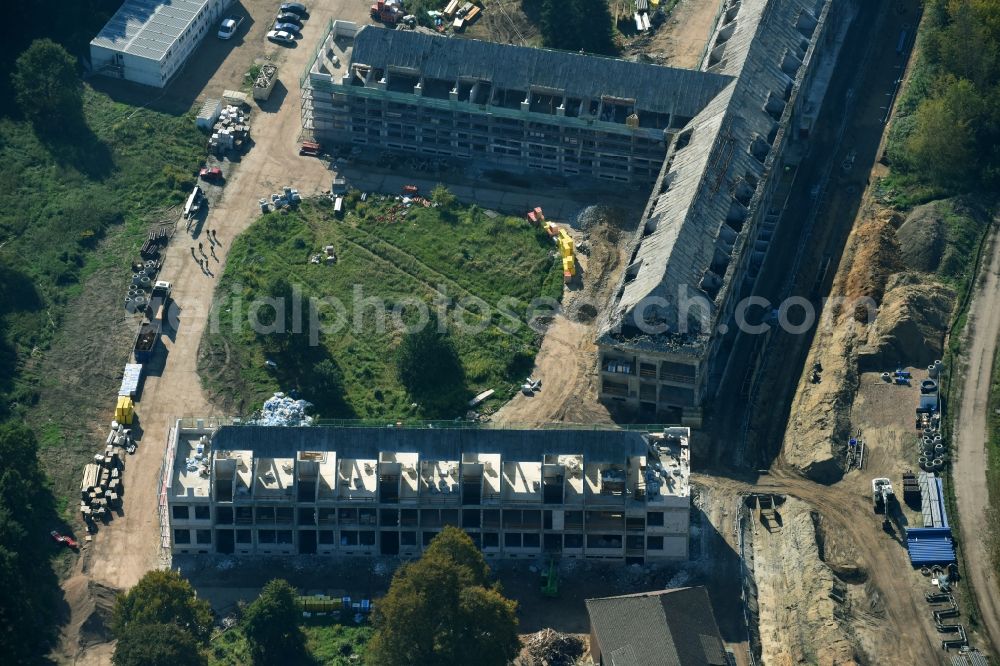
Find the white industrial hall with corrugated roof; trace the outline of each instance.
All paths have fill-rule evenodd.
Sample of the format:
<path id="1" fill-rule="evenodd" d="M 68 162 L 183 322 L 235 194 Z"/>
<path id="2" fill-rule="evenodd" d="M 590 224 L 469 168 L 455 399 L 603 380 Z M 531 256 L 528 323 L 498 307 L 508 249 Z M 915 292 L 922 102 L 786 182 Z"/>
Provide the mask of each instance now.
<path id="1" fill-rule="evenodd" d="M 166 2 L 159 0 L 126 0 L 90 44 L 91 67 L 94 72 L 160 88 L 164 87 L 180 69 L 202 39 L 218 21 L 231 0 L 173 0 Z"/>

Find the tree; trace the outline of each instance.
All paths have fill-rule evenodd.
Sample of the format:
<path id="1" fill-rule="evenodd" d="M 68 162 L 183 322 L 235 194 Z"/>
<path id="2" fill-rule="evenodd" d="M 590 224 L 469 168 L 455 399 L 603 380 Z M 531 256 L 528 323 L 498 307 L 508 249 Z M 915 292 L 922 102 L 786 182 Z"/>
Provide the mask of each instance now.
<path id="1" fill-rule="evenodd" d="M 545 46 L 564 50 L 581 51 L 606 55 L 615 55 L 618 51 L 614 41 L 612 18 L 606 0 L 567 0 L 563 3 L 556 0 L 541 0 L 538 10 L 540 30 Z"/>
<path id="2" fill-rule="evenodd" d="M 187 631 L 174 624 L 154 623 L 150 624 L 130 624 L 118 638 L 112 659 L 113 666 L 206 666 L 207 660 L 196 639 Z"/>
<path id="3" fill-rule="evenodd" d="M 405 334 L 397 352 L 397 371 L 401 382 L 416 401 L 421 403 L 426 413 L 437 415 L 448 415 L 448 411 L 461 403 L 465 395 L 465 374 L 453 342 L 447 330 L 441 332 L 436 316 L 431 316 L 427 324 Z"/>
<path id="4" fill-rule="evenodd" d="M 983 158 L 977 140 L 977 131 L 986 112 L 983 101 L 970 81 L 953 79 L 944 83 L 943 89 L 935 96 L 924 100 L 916 110 L 914 128 L 906 143 L 907 160 L 912 168 L 929 180 L 947 185 L 958 186 L 971 184 L 976 180 Z"/>
<path id="5" fill-rule="evenodd" d="M 37 459 L 37 442 L 33 431 L 20 422 L 0 423 L 0 591 L 0 640 L 5 661 L 11 663 L 31 663 L 47 651 L 54 634 L 54 606 L 59 590 L 49 560 L 52 550 L 52 543 L 44 526 L 56 520 L 51 505 L 51 498 Z"/>
<path id="6" fill-rule="evenodd" d="M 82 107 L 81 84 L 76 71 L 76 60 L 60 45 L 48 39 L 40 39 L 35 41 L 18 57 L 11 79 L 17 102 L 25 116 L 35 124 L 44 120 L 56 125 L 61 122 L 74 121 L 80 118 Z"/>
<path id="7" fill-rule="evenodd" d="M 447 666 L 474 663 L 489 666 L 503 666 L 513 659 L 520 649 L 517 633 L 516 603 L 503 597 L 498 588 L 487 588 L 488 568 L 481 554 L 466 534 L 457 528 L 448 526 L 435 538 L 418 561 L 404 565 L 397 571 L 387 594 L 376 607 L 374 623 L 376 630 L 366 652 L 366 661 L 383 666 L 403 666 L 419 663 Z"/>
<path id="8" fill-rule="evenodd" d="M 456 199 L 455 195 L 443 184 L 438 183 L 433 189 L 431 193 L 431 198 L 433 202 L 446 211 L 454 205 Z"/>
<path id="9" fill-rule="evenodd" d="M 488 586 L 489 568 L 481 552 L 466 533 L 460 529 L 449 526 L 436 536 L 425 550 L 423 556 L 430 559 L 437 558 L 449 559 L 464 570 L 462 584 L 468 586 Z"/>
<path id="10" fill-rule="evenodd" d="M 206 644 L 212 631 L 212 612 L 209 603 L 197 598 L 189 582 L 178 573 L 171 570 L 155 570 L 146 573 L 134 587 L 126 594 L 118 596 L 112 615 L 112 629 L 116 636 L 122 637 L 132 626 L 156 624 L 174 624 L 187 631 L 200 643 Z"/>
<path id="11" fill-rule="evenodd" d="M 287 581 L 280 579 L 273 579 L 265 586 L 257 599 L 248 606 L 244 614 L 244 630 L 254 662 L 258 664 L 296 663 L 304 660 L 306 654 L 304 638 L 298 626 L 299 614 L 296 591 Z"/>
<path id="12" fill-rule="evenodd" d="M 616 55 L 618 50 L 614 42 L 613 23 L 608 4 L 606 0 L 573 0 L 573 7 L 572 12 L 575 19 L 575 28 L 576 42 L 571 48 L 576 50 L 605 55 Z"/>

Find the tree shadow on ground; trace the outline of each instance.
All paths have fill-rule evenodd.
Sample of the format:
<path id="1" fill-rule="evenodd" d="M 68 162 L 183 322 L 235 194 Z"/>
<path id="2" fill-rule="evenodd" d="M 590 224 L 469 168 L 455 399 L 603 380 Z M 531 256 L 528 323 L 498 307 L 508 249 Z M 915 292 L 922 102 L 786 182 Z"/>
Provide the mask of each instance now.
<path id="1" fill-rule="evenodd" d="M 70 166 L 93 181 L 103 181 L 113 173 L 115 167 L 113 155 L 109 147 L 90 128 L 81 111 L 55 124 L 46 124 L 36 123 L 34 127 L 36 136 L 58 165 L 65 167 Z"/>

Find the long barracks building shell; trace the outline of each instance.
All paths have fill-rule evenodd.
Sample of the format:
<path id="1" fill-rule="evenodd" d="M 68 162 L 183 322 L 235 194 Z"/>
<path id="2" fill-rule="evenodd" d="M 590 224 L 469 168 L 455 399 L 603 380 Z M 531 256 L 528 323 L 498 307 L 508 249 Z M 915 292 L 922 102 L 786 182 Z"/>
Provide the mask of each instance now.
<path id="1" fill-rule="evenodd" d="M 643 217 L 628 247 L 631 259 L 611 300 L 602 311 L 599 338 L 600 398 L 652 415 L 679 412 L 695 423 L 726 355 L 718 352 L 738 299 L 752 292 L 789 192 L 790 173 L 802 156 L 836 59 L 837 45 L 855 12 L 854 0 L 725 0 L 699 70 L 684 70 L 599 57 L 335 23 L 303 78 L 302 126 L 322 139 L 399 151 L 470 159 L 503 167 L 653 186 Z"/>
<path id="2" fill-rule="evenodd" d="M 331 427 L 208 426 L 196 421 L 177 423 L 166 448 L 161 475 L 160 516 L 164 547 L 175 553 L 367 555 L 416 556 L 446 524 L 465 530 L 488 557 L 536 557 L 543 554 L 636 562 L 687 559 L 690 503 L 688 429 L 676 427 L 654 432 L 611 430 L 552 430 Z"/>

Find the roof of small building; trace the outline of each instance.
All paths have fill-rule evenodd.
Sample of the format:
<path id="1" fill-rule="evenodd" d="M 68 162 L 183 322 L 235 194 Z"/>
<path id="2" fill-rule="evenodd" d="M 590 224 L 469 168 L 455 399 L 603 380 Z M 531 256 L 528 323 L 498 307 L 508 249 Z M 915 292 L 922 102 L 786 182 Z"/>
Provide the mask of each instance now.
<path id="1" fill-rule="evenodd" d="M 689 587 L 585 600 L 593 633 L 598 643 L 603 663 L 609 666 L 723 666 L 726 662 L 723 643 L 705 587 Z"/>
<path id="2" fill-rule="evenodd" d="M 530 88 L 564 91 L 570 97 L 597 99 L 604 96 L 635 100 L 637 109 L 693 117 L 732 79 L 727 75 L 694 71 L 604 57 L 540 48 L 515 46 L 470 39 L 455 39 L 409 31 L 383 29 L 376 26 L 365 26 L 358 32 L 353 44 L 352 63 L 385 69 L 392 67 L 419 71 L 423 76 L 450 81 L 461 79 L 489 81 L 493 87 L 526 91 Z"/>
<path id="3" fill-rule="evenodd" d="M 649 449 L 647 436 L 642 432 L 621 430 L 529 430 L 486 428 L 423 428 L 346 426 L 275 427 L 242 425 L 221 427 L 213 434 L 212 445 L 213 450 L 252 450 L 257 457 L 290 458 L 298 451 L 335 451 L 340 458 L 377 459 L 381 451 L 416 452 L 426 459 L 445 460 L 460 460 L 463 453 L 499 453 L 509 460 L 540 460 L 543 455 L 582 454 L 587 462 L 621 462 L 628 456 L 646 455 Z"/>
<path id="4" fill-rule="evenodd" d="M 160 0 L 126 0 L 90 44 L 161 62 L 169 49 L 198 16 L 210 0 L 171 0 L 167 2 Z"/>

